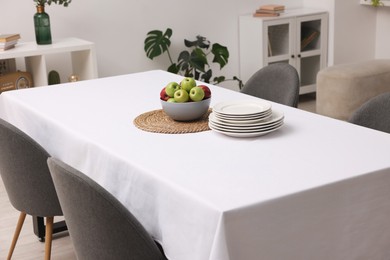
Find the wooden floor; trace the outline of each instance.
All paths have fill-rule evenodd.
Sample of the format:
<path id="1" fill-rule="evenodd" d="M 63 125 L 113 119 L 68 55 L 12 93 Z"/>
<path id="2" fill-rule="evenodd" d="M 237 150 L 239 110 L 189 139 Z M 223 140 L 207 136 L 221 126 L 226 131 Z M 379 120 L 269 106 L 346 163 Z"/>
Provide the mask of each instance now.
<path id="1" fill-rule="evenodd" d="M 9 201 L 2 181 L 0 176 L 0 259 L 6 259 L 17 221 L 19 216 L 19 212 L 13 208 Z M 33 232 L 31 216 L 27 216 L 19 238 L 12 259 L 19 260 L 17 259 L 29 260 L 44 259 L 44 243 L 39 241 Z M 72 244 L 69 237 L 68 232 L 63 232 L 60 234 L 53 235 L 52 250 L 52 260 L 72 260 L 76 259 Z M 59 217 L 56 221 L 64 219 Z"/>
<path id="2" fill-rule="evenodd" d="M 6 259 L 19 214 L 19 212 L 14 209 L 10 203 L 1 178 L 0 179 L 0 259 Z M 44 243 L 40 242 L 33 232 L 32 223 L 32 219 L 29 215 L 26 219 L 13 255 L 13 259 L 18 260 L 18 259 L 29 260 L 44 259 Z M 74 260 L 76 258 L 68 232 L 61 232 L 63 233 L 54 235 L 52 246 L 52 260 Z M 315 112 L 315 96 L 311 94 L 300 97 L 300 102 L 298 108 L 312 112 Z M 62 218 L 55 219 L 55 221 L 62 220 Z"/>

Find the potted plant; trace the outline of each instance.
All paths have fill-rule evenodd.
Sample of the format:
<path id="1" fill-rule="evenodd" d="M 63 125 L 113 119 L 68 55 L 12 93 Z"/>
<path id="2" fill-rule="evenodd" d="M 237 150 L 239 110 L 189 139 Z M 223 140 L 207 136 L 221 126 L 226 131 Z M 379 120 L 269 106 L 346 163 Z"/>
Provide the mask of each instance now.
<path id="1" fill-rule="evenodd" d="M 384 5 L 382 1 L 380 0 L 370 0 L 372 6 L 377 7 L 379 6 L 383 6 Z M 368 0 L 364 0 L 366 1 Z"/>
<path id="2" fill-rule="evenodd" d="M 50 19 L 49 15 L 45 12 L 45 6 L 46 4 L 50 5 L 53 3 L 57 4 L 62 5 L 66 7 L 70 4 L 72 0 L 33 0 L 36 5 L 37 11 L 35 15 L 34 16 L 34 23 L 36 40 L 37 44 L 41 45 L 46 44 L 51 44 L 52 42 L 50 24 Z"/>
<path id="3" fill-rule="evenodd" d="M 172 35 L 172 29 L 168 28 L 164 33 L 158 30 L 154 30 L 147 33 L 147 36 L 144 42 L 144 49 L 148 58 L 152 59 L 165 53 L 166 53 L 171 64 L 168 68 L 167 71 L 187 77 L 192 77 L 197 80 L 201 80 L 207 83 L 218 84 L 225 81 L 233 80 L 238 82 L 240 90 L 243 85 L 241 80 L 235 76 L 231 79 L 226 79 L 225 76 L 220 76 L 214 77 L 208 59 L 211 55 L 213 58 L 211 63 L 217 63 L 221 69 L 228 63 L 229 53 L 228 48 L 218 43 L 211 44 L 205 37 L 198 35 L 194 41 L 184 40 L 184 44 L 187 49 L 183 50 L 178 57 L 177 62 L 173 62 L 169 49 L 171 43 L 170 39 Z"/>

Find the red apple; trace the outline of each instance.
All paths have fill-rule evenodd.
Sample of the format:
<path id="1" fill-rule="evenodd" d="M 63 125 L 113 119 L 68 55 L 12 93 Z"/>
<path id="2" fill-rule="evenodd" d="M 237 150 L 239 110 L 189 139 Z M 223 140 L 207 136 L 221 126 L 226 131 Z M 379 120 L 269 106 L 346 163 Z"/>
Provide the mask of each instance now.
<path id="1" fill-rule="evenodd" d="M 210 88 L 204 85 L 199 85 L 199 87 L 203 89 L 205 94 L 204 99 L 207 99 L 211 97 L 211 90 L 209 89 Z"/>
<path id="2" fill-rule="evenodd" d="M 170 98 L 166 93 L 165 87 L 161 90 L 160 95 L 160 99 L 162 99 L 162 100 L 166 101 Z"/>

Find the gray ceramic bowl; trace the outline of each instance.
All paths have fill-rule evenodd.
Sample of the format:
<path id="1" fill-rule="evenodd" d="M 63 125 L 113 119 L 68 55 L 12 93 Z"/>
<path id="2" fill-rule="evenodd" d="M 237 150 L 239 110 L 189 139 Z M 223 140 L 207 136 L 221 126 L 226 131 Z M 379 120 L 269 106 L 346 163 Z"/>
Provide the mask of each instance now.
<path id="1" fill-rule="evenodd" d="M 179 121 L 190 121 L 195 120 L 200 118 L 208 111 L 210 104 L 210 102 L 211 98 L 209 98 L 198 102 L 196 102 L 174 103 L 161 100 L 162 108 L 166 114 L 174 120 Z"/>

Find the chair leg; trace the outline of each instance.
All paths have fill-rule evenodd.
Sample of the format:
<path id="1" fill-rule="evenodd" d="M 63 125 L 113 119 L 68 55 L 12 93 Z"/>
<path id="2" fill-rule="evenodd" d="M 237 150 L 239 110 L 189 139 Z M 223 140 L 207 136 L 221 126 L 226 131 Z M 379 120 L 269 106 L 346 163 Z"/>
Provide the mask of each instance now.
<path id="1" fill-rule="evenodd" d="M 46 219 L 46 223 L 45 248 L 45 260 L 50 260 L 51 256 L 52 237 L 53 227 L 54 217 L 47 217 Z"/>
<path id="2" fill-rule="evenodd" d="M 7 260 L 10 260 L 12 256 L 14 250 L 19 236 L 26 216 L 26 213 L 22 212 L 20 212 L 20 213 L 17 225 L 15 229 L 14 235 L 9 251 L 7 258 Z"/>

